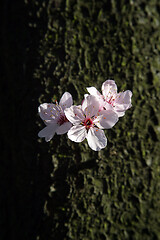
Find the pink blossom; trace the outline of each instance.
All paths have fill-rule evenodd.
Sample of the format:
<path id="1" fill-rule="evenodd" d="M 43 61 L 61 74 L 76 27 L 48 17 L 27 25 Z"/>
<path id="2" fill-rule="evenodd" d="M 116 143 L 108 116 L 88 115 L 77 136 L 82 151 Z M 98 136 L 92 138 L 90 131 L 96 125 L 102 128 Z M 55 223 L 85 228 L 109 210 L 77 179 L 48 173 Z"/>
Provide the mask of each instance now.
<path id="1" fill-rule="evenodd" d="M 50 103 L 45 103 L 41 104 L 38 108 L 39 115 L 46 125 L 46 127 L 39 132 L 38 135 L 41 138 L 45 137 L 46 142 L 50 141 L 53 137 L 55 133 L 59 135 L 61 134 L 65 134 L 70 129 L 72 125 L 68 120 L 65 115 L 64 110 L 72 105 L 73 103 L 72 97 L 70 93 L 66 92 L 62 95 L 62 96 L 59 103 L 54 104 Z"/>
<path id="2" fill-rule="evenodd" d="M 100 105 L 100 109 L 98 110 L 107 109 L 113 109 L 118 115 L 118 117 L 120 117 L 124 116 L 126 110 L 127 110 L 132 106 L 131 102 L 132 92 L 129 90 L 123 92 L 117 93 L 117 85 L 116 85 L 114 80 L 106 80 L 102 85 L 102 94 L 94 87 L 88 87 L 87 89 L 90 94 L 95 96 L 99 99 Z"/>
<path id="3" fill-rule="evenodd" d="M 68 138 L 73 141 L 76 142 L 81 142 L 86 138 L 91 149 L 95 151 L 98 151 L 106 147 L 107 143 L 107 138 L 106 138 L 103 130 L 101 129 L 107 129 L 111 128 L 115 125 L 118 120 L 118 115 L 112 110 L 103 110 L 99 112 L 99 109 L 100 105 L 98 100 L 95 96 L 89 95 L 84 98 L 82 105 L 76 106 L 71 106 L 70 108 L 66 108 L 64 111 L 68 120 L 74 125 L 71 128 L 68 132 Z"/>

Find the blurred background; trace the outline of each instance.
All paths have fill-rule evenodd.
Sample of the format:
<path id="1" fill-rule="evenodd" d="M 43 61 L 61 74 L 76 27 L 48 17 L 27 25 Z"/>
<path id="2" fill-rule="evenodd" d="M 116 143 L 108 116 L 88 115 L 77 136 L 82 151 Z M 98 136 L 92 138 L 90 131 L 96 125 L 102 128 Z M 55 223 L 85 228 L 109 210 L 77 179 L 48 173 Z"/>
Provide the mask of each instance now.
<path id="1" fill-rule="evenodd" d="M 15 1 L 7 0 L 0 3 L 1 8 L 0 21 L 1 26 L 0 75 L 1 118 L 0 141 L 1 145 L 0 172 L 0 240 L 58 240 L 131 240 L 160 240 L 160 103 L 160 2 L 156 0 L 119 0 L 69 0 Z M 39 103 L 58 101 L 65 90 L 72 94 L 75 105 L 81 103 L 84 93 L 87 93 L 86 87 L 95 86 L 100 92 L 102 83 L 108 79 L 115 79 L 119 91 L 128 90 L 133 91 L 132 106 L 113 128 L 105 131 L 108 142 L 107 147 L 99 152 L 92 151 L 88 146 L 86 140 L 79 144 L 70 141 L 66 135 L 56 136 L 47 144 L 43 139 L 38 139 L 37 133 L 45 126 L 37 113 Z"/>

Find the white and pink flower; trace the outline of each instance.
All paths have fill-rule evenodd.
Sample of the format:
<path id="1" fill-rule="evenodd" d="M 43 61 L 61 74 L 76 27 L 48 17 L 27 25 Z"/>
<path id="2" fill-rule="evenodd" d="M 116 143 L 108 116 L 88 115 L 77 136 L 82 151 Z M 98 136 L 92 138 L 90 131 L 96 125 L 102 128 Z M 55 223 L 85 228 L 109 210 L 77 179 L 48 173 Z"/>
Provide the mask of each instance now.
<path id="1" fill-rule="evenodd" d="M 44 103 L 39 106 L 38 111 L 40 116 L 45 123 L 46 127 L 39 132 L 38 136 L 42 138 L 44 137 L 47 142 L 51 140 L 55 134 L 55 133 L 59 135 L 67 133 L 69 139 L 75 142 L 81 142 L 86 139 L 91 149 L 95 151 L 99 151 L 107 146 L 107 139 L 104 133 L 103 129 L 109 129 L 113 127 L 118 121 L 119 117 L 124 116 L 126 110 L 132 106 L 131 102 L 132 92 L 129 90 L 117 93 L 117 86 L 114 80 L 106 80 L 102 85 L 102 94 L 94 87 L 88 87 L 87 89 L 90 94 L 85 94 L 81 105 L 77 106 L 73 105 L 72 106 L 73 102 L 71 94 L 67 92 L 64 93 L 61 98 L 59 104 L 56 101 L 56 104 L 50 103 Z"/>
<path id="2" fill-rule="evenodd" d="M 102 94 L 94 87 L 88 87 L 87 89 L 90 94 L 97 97 L 99 101 L 100 105 L 100 109 L 98 110 L 107 109 L 113 109 L 118 115 L 118 117 L 120 117 L 124 116 L 126 110 L 127 110 L 132 106 L 131 102 L 132 92 L 129 90 L 123 92 L 117 93 L 117 86 L 114 80 L 106 80 L 102 85 Z"/>
<path id="3" fill-rule="evenodd" d="M 39 115 L 46 125 L 46 127 L 39 132 L 38 135 L 41 138 L 45 137 L 46 142 L 50 141 L 53 137 L 55 133 L 59 135 L 67 133 L 70 128 L 71 128 L 72 124 L 72 123 L 69 122 L 65 115 L 64 110 L 72 106 L 73 102 L 71 94 L 67 92 L 65 92 L 62 96 L 59 103 L 54 104 L 50 103 L 45 103 L 41 104 L 38 108 Z"/>
<path id="4" fill-rule="evenodd" d="M 106 147 L 107 143 L 107 139 L 102 129 L 107 129 L 111 128 L 116 124 L 118 120 L 118 116 L 112 109 L 99 111 L 100 105 L 98 100 L 95 96 L 89 95 L 88 94 L 83 101 L 82 105 L 76 106 L 71 106 L 70 108 L 66 108 L 64 111 L 67 118 L 73 125 L 68 132 L 68 138 L 73 141 L 76 142 L 81 142 L 86 138 L 91 149 L 95 151 L 98 151 Z"/>

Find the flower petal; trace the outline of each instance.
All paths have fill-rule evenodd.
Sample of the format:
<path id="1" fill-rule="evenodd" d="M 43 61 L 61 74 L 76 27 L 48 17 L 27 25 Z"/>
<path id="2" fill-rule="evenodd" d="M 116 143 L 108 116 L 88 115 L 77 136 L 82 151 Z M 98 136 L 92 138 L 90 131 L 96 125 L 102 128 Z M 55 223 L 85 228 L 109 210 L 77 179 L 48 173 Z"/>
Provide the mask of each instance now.
<path id="1" fill-rule="evenodd" d="M 45 137 L 45 141 L 47 142 L 51 140 L 53 137 L 58 126 L 57 124 L 51 124 L 47 126 L 41 130 L 38 134 L 39 137 L 41 138 Z"/>
<path id="2" fill-rule="evenodd" d="M 64 122 L 62 125 L 57 128 L 56 133 L 59 135 L 67 133 L 72 126 L 73 125 L 69 122 Z"/>
<path id="3" fill-rule="evenodd" d="M 90 128 L 87 135 L 87 140 L 89 145 L 91 149 L 95 151 L 99 151 L 107 146 L 107 139 L 105 135 L 103 130 L 95 128 Z"/>
<path id="4" fill-rule="evenodd" d="M 82 111 L 85 113 L 86 117 L 92 117 L 98 113 L 100 105 L 99 104 L 98 98 L 92 95 L 88 95 L 90 96 L 87 96 L 84 100 L 82 104 Z"/>
<path id="5" fill-rule="evenodd" d="M 53 120 L 43 120 L 46 126 L 47 125 L 56 124 L 57 122 L 57 120 L 55 119 L 51 119 Z"/>
<path id="6" fill-rule="evenodd" d="M 53 120 L 57 121 L 55 120 L 59 117 L 60 113 L 59 110 L 55 104 L 49 103 L 45 103 L 41 104 L 38 108 L 38 111 L 40 116 L 42 120 L 51 120 L 55 121 Z"/>
<path id="7" fill-rule="evenodd" d="M 73 141 L 76 142 L 81 142 L 86 138 L 87 134 L 87 132 L 85 126 L 77 125 L 78 126 L 73 126 L 68 132 L 68 138 Z"/>
<path id="8" fill-rule="evenodd" d="M 100 113 L 99 117 L 98 117 L 93 121 L 95 125 L 96 124 L 99 128 L 104 129 L 109 129 L 113 127 L 118 121 L 119 118 L 118 117 L 117 113 L 112 110 L 102 110 Z"/>
<path id="9" fill-rule="evenodd" d="M 69 92 L 65 92 L 62 96 L 60 100 L 59 104 L 62 108 L 64 110 L 66 108 L 68 108 L 72 106 L 73 102 L 72 96 Z"/>
<path id="10" fill-rule="evenodd" d="M 103 96 L 106 98 L 104 99 L 108 98 L 106 99 L 113 97 L 111 96 L 115 96 L 117 93 L 117 85 L 116 85 L 114 80 L 106 80 L 102 85 L 102 90 Z"/>
<path id="11" fill-rule="evenodd" d="M 125 115 L 125 111 L 120 112 L 116 111 L 116 112 L 118 116 L 119 117 L 123 117 Z"/>
<path id="12" fill-rule="evenodd" d="M 72 124 L 77 125 L 81 123 L 85 118 L 85 117 L 82 111 L 81 106 L 81 105 L 77 106 L 71 106 L 70 108 L 66 108 L 64 111 L 67 118 Z"/>
<path id="13" fill-rule="evenodd" d="M 104 106 L 105 110 L 114 110 L 113 106 L 107 102 L 105 102 Z"/>
<path id="14" fill-rule="evenodd" d="M 88 94 L 84 94 L 84 98 L 81 104 L 83 103 L 84 99 L 88 96 L 90 95 Z"/>
<path id="15" fill-rule="evenodd" d="M 89 95 L 100 96 L 101 96 L 100 92 L 94 87 L 87 87 L 87 91 L 91 94 Z"/>
<path id="16" fill-rule="evenodd" d="M 132 106 L 131 103 L 132 92 L 129 90 L 128 90 L 124 92 L 120 92 L 119 95 L 118 93 L 116 98 L 115 101 L 115 110 L 118 111 L 125 111 L 131 107 Z"/>
<path id="17" fill-rule="evenodd" d="M 103 96 L 104 95 L 101 95 L 99 91 L 94 87 L 91 87 L 87 88 L 87 89 L 90 94 L 91 95 L 95 96 L 97 99 L 99 103 L 99 112 L 101 109 L 102 111 L 105 103 Z M 86 98 L 88 95 L 89 94 L 85 94 L 84 97 Z"/>

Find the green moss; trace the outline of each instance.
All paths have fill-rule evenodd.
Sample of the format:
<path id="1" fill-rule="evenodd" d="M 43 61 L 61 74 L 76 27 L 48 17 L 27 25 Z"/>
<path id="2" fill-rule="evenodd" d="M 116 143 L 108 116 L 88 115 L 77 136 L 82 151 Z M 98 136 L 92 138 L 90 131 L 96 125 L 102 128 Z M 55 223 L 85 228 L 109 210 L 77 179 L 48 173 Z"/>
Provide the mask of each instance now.
<path id="1" fill-rule="evenodd" d="M 114 128 L 105 132 L 108 139 L 108 146 L 99 153 L 92 152 L 85 141 L 79 144 L 73 143 L 64 136 L 56 137 L 56 149 L 53 145 L 54 139 L 49 146 L 51 153 L 58 162 L 58 166 L 54 169 L 52 182 L 55 187 L 55 191 L 51 199 L 46 199 L 46 202 L 52 202 L 49 209 L 50 217 L 44 219 L 44 225 L 51 221 L 49 239 L 111 239 L 138 239 L 150 240 L 160 238 L 159 226 L 160 222 L 160 180 L 159 176 L 160 136 L 159 126 L 160 122 L 159 110 L 160 90 L 159 31 L 159 24 L 160 18 L 158 10 L 160 6 L 159 1 L 111 1 L 66 1 L 62 2 L 61 8 L 54 6 L 54 14 L 50 14 L 52 0 L 48 6 L 48 21 L 53 24 L 46 30 L 45 37 L 40 44 L 40 55 L 43 56 L 41 69 L 39 66 L 36 70 L 37 77 L 45 83 L 43 101 L 54 95 L 60 97 L 64 91 L 69 91 L 74 97 L 76 104 L 80 104 L 88 86 L 96 86 L 100 91 L 102 82 L 108 79 L 115 79 L 120 91 L 129 89 L 133 91 L 133 105 L 119 121 Z M 45 235 L 42 231 L 39 239 L 45 239 Z"/>

